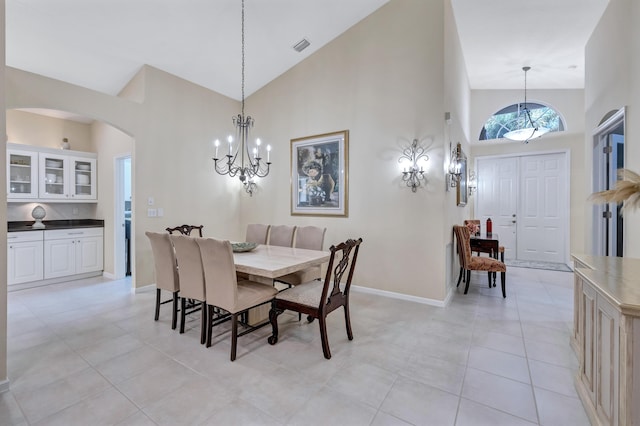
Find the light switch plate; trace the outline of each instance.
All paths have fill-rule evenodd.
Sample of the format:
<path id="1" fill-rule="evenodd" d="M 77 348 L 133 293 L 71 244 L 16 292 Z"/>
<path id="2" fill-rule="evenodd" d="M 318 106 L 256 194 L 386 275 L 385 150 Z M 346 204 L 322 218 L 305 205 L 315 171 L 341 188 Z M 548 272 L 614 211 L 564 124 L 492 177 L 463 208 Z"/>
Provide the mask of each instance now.
<path id="1" fill-rule="evenodd" d="M 157 216 L 159 217 L 163 217 L 164 213 L 164 212 L 163 208 L 159 207 L 157 209 Z"/>
<path id="2" fill-rule="evenodd" d="M 157 217 L 157 210 L 152 208 L 149 208 L 147 211 L 147 216 L 150 217 Z"/>
<path id="3" fill-rule="evenodd" d="M 150 206 L 154 205 L 154 197 L 148 197 L 148 205 Z"/>

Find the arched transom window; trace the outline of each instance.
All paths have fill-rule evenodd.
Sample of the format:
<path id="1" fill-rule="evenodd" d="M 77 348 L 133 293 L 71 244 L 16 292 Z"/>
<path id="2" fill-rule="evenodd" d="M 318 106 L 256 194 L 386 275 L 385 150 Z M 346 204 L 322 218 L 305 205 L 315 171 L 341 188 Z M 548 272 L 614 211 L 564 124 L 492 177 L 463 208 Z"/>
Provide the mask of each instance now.
<path id="1" fill-rule="evenodd" d="M 517 128 L 519 122 L 518 118 L 524 109 L 524 103 L 520 103 L 511 105 L 502 109 L 489 118 L 486 122 L 480 133 L 479 140 L 487 140 L 503 138 L 505 134 Z M 531 118 L 537 125 L 548 128 L 551 132 L 564 131 L 565 127 L 563 120 L 555 110 L 547 106 L 537 103 L 527 102 L 526 105 L 530 112 Z"/>

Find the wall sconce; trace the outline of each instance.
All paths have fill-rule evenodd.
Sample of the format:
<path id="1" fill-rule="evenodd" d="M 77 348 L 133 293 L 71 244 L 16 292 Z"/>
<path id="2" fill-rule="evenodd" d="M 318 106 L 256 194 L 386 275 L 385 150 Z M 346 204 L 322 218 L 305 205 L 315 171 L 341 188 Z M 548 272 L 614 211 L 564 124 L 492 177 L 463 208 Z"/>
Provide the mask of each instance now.
<path id="1" fill-rule="evenodd" d="M 455 149 L 451 149 L 451 142 L 450 147 L 451 153 L 449 166 L 448 171 L 449 186 L 453 188 L 454 187 L 458 186 L 461 179 L 462 171 L 462 154 L 461 145 L 462 144 L 458 143 Z"/>
<path id="2" fill-rule="evenodd" d="M 469 195 L 470 197 L 477 189 L 477 181 L 475 173 L 475 171 L 471 170 L 470 169 L 468 181 Z"/>
<path id="3" fill-rule="evenodd" d="M 429 157 L 425 152 L 424 147 L 418 145 L 418 140 L 414 139 L 409 147 L 403 149 L 403 153 L 398 160 L 399 163 L 403 163 L 409 162 L 409 167 L 404 167 L 402 174 L 402 179 L 406 184 L 407 186 L 411 188 L 412 192 L 416 192 L 417 188 L 421 186 L 421 181 L 426 181 L 425 171 L 422 166 L 418 166 L 418 161 L 428 161 Z"/>

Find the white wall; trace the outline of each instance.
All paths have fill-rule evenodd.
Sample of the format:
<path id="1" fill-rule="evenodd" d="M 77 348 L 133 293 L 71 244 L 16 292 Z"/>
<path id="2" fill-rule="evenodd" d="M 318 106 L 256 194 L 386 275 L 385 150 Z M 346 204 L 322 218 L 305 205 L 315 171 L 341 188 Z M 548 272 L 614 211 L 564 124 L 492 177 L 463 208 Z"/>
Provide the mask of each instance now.
<path id="1" fill-rule="evenodd" d="M 391 1 L 308 58 L 248 98 L 247 111 L 256 119 L 255 134 L 272 145 L 272 173 L 259 181 L 260 191 L 252 197 L 241 197 L 242 225 L 253 222 L 300 225 L 312 224 L 327 228 L 326 240 L 327 246 L 350 237 L 363 237 L 354 284 L 439 301 L 444 301 L 446 291 L 445 252 L 450 239 L 450 228 L 443 231 L 445 194 L 443 166 L 444 90 L 444 2 L 440 0 L 404 0 Z M 349 129 L 349 218 L 290 216 L 290 139 Z M 414 193 L 402 183 L 398 160 L 402 148 L 415 138 L 426 145 L 430 156 L 427 185 Z"/>
<path id="2" fill-rule="evenodd" d="M 132 154 L 134 141 L 132 137 L 113 127 L 97 121 L 91 127 L 93 150 L 98 153 L 98 175 L 97 179 L 98 185 L 97 189 L 99 202 L 95 214 L 95 218 L 104 219 L 104 271 L 108 274 L 115 275 L 114 258 L 114 243 L 115 227 L 120 225 L 120 221 L 115 216 L 115 157 Z"/>
<path id="3" fill-rule="evenodd" d="M 608 112 L 619 109 L 626 106 L 625 151 L 625 167 L 640 174 L 640 144 L 638 140 L 640 133 L 640 83 L 637 77 L 640 73 L 640 2 L 633 0 L 610 0 L 604 14 L 586 46 L 585 113 L 586 128 L 585 141 L 585 168 L 591 172 L 593 155 L 592 149 L 593 141 L 592 132 Z M 624 225 L 624 252 L 626 257 L 640 257 L 640 211 L 626 211 Z M 590 228 L 592 224 L 588 220 L 584 227 L 586 236 L 584 252 L 590 253 L 592 244 Z M 585 175 L 587 190 L 592 191 L 592 173 Z M 591 215 L 591 206 L 585 206 L 585 215 Z"/>
<path id="4" fill-rule="evenodd" d="M 586 185 L 584 155 L 584 90 L 527 90 L 528 98 L 552 107 L 564 117 L 566 130 L 562 132 L 549 133 L 526 144 L 496 140 L 490 141 L 478 141 L 479 134 L 487 119 L 501 109 L 509 105 L 522 101 L 523 92 L 515 90 L 472 90 L 471 95 L 472 102 L 471 125 L 472 142 L 469 163 L 473 169 L 476 157 L 511 154 L 545 152 L 567 150 L 570 154 L 571 165 L 570 176 L 570 252 L 583 252 L 585 241 L 585 234 L 584 230 L 586 217 L 584 213 L 589 193 Z"/>
<path id="5" fill-rule="evenodd" d="M 450 141 L 454 148 L 459 141 L 463 150 L 468 155 L 471 151 L 469 143 L 471 99 L 471 94 L 462 50 L 450 1 L 445 1 L 445 58 L 444 62 L 445 76 L 445 87 L 444 110 L 450 113 L 450 123 L 445 125 L 444 139 L 443 141 L 444 159 L 442 166 L 445 173 L 447 169 L 451 155 Z M 447 187 L 443 210 L 443 238 L 447 246 L 445 253 L 447 257 L 445 270 L 446 276 L 445 282 L 449 284 L 449 290 L 453 291 L 459 269 L 459 263 L 453 232 L 453 225 L 458 224 L 471 217 L 469 204 L 463 207 L 456 205 L 457 199 L 456 188 Z"/>
<path id="6" fill-rule="evenodd" d="M 445 193 L 443 162 L 448 155 L 444 138 L 444 9 L 442 0 L 393 1 L 248 99 L 247 111 L 257 118 L 256 129 L 273 148 L 273 174 L 260 182 L 260 192 L 250 199 L 241 189 L 240 182 L 213 173 L 211 139 L 228 133 L 232 129 L 230 117 L 239 111 L 237 102 L 146 65 L 117 98 L 9 68 L 8 107 L 46 107 L 80 113 L 111 125 L 134 137 L 133 163 L 136 264 L 133 271 L 136 287 L 153 282 L 153 259 L 144 232 L 184 223 L 204 223 L 205 234 L 225 238 L 242 238 L 245 223 L 256 221 L 271 223 L 316 223 L 328 227 L 327 242 L 342 240 L 350 236 L 363 236 L 365 240 L 358 268 L 357 284 L 440 301 L 446 296 L 446 251 L 451 241 L 449 224 L 443 219 L 452 208 L 451 193 Z M 350 129 L 349 218 L 291 218 L 289 205 L 290 139 L 342 129 Z M 401 181 L 397 161 L 401 148 L 415 137 L 429 146 L 429 183 L 414 195 Z M 165 213 L 164 218 L 146 218 L 147 198 L 152 196 Z M 464 132 L 460 117 L 457 131 Z"/>
<path id="7" fill-rule="evenodd" d="M 91 128 L 90 124 L 50 117 L 28 112 L 16 110 L 7 110 L 6 114 L 7 120 L 7 135 L 10 142 L 14 143 L 59 149 L 63 138 L 67 138 L 69 142 L 71 150 L 89 152 L 93 152 L 91 148 Z"/>
<path id="8" fill-rule="evenodd" d="M 8 388 L 7 361 L 7 283 L 6 279 L 0 279 L 0 392 Z M 3 242 L 7 241 L 6 226 L 0 227 L 0 257 L 0 277 L 7 277 L 7 245 Z M 0 63 L 5 64 L 5 0 L 0 0 Z M 0 152 L 0 187 L 6 188 L 6 150 L 2 149 Z M 0 95 L 0 135 L 6 132 L 6 118 L 5 97 Z M 0 93 L 5 93 L 5 68 L 0 66 Z M 6 217 L 6 192 L 2 191 L 5 193 L 3 200 L 0 200 L 0 217 Z"/>

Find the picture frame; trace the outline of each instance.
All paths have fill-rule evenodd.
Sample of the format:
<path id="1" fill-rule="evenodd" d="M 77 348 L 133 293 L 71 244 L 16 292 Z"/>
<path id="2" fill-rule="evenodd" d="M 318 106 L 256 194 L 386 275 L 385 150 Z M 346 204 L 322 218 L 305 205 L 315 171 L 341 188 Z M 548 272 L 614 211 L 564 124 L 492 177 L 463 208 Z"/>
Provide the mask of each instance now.
<path id="1" fill-rule="evenodd" d="M 460 144 L 458 142 L 457 148 L 459 157 L 460 165 L 460 179 L 456 188 L 456 198 L 457 206 L 463 207 L 467 205 L 468 199 L 468 181 L 467 158 L 462 149 Z"/>
<path id="2" fill-rule="evenodd" d="M 348 217 L 348 151 L 349 133 L 347 129 L 335 132 L 298 138 L 291 140 L 291 215 Z"/>

